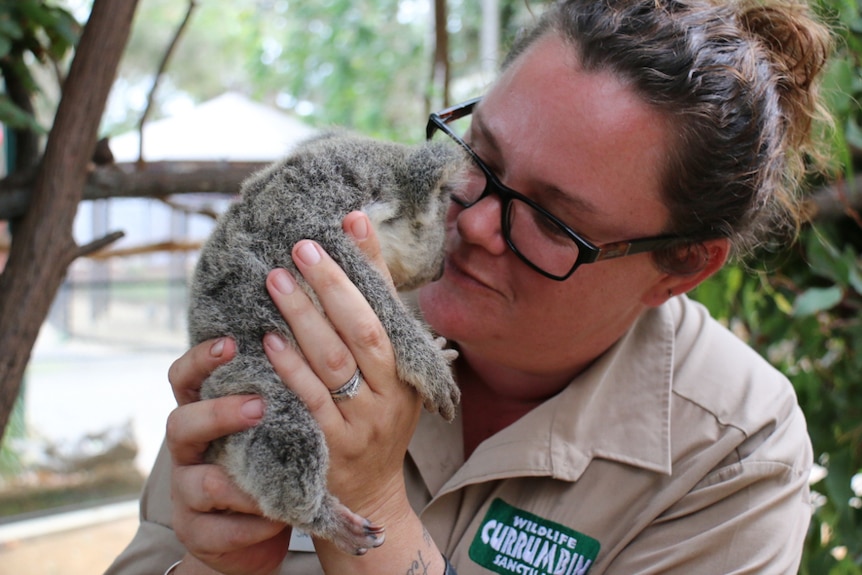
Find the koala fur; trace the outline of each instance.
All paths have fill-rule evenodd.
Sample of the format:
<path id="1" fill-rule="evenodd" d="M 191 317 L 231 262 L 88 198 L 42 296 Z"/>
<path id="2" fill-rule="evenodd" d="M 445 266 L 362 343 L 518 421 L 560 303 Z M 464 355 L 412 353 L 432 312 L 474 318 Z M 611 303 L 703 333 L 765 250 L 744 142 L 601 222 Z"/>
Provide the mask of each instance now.
<path id="1" fill-rule="evenodd" d="M 460 394 L 448 365 L 456 353 L 444 349 L 424 325 L 412 315 L 342 229 L 343 216 L 356 209 L 367 212 L 379 236 L 384 257 L 398 289 L 412 289 L 433 279 L 441 270 L 444 248 L 444 219 L 452 186 L 457 185 L 465 159 L 461 151 L 435 142 L 411 146 L 375 140 L 342 132 L 333 132 L 309 140 L 287 158 L 251 176 L 242 186 L 240 201 L 229 208 L 203 248 L 192 281 L 189 318 L 191 344 L 226 335 L 237 341 L 237 357 L 214 371 L 202 386 L 201 397 L 210 398 L 236 394 L 259 394 L 265 401 L 265 415 L 257 426 L 218 440 L 209 447 L 208 458 L 224 466 L 238 485 L 256 499 L 265 515 L 331 541 L 347 552 L 360 554 L 383 543 L 383 530 L 347 509 L 327 489 L 328 450 L 321 430 L 300 399 L 277 377 L 263 351 L 262 338 L 267 332 L 276 332 L 295 345 L 293 335 L 266 292 L 265 278 L 274 267 L 287 268 L 313 300 L 317 301 L 292 262 L 291 249 L 300 239 L 315 239 L 338 263 L 367 299 L 392 341 L 399 378 L 419 391 L 427 408 L 451 420 Z"/>

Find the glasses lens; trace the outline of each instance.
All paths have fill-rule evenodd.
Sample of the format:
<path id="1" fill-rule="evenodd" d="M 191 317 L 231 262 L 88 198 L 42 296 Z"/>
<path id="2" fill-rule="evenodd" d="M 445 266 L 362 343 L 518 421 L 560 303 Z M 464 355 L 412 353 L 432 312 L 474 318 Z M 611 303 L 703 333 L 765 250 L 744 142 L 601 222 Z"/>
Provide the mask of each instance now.
<path id="1" fill-rule="evenodd" d="M 481 197 L 487 185 L 487 179 L 485 173 L 475 160 L 471 153 L 473 160 L 469 164 L 466 175 L 466 181 L 451 194 L 459 203 L 470 206 Z M 438 126 L 432 137 L 433 141 L 449 142 L 453 145 L 469 148 L 462 139 L 462 134 L 466 133 L 470 124 L 470 115 L 446 123 L 451 133 Z"/>
<path id="2" fill-rule="evenodd" d="M 509 231 L 509 240 L 517 252 L 536 266 L 547 273 L 557 277 L 565 276 L 574 266 L 579 254 L 578 246 L 560 225 L 528 204 L 516 198 L 511 198 L 506 215 Z"/>
<path id="3" fill-rule="evenodd" d="M 431 122 L 429 128 L 434 141 L 447 140 L 470 151 L 472 159 L 467 175 L 467 180 L 452 196 L 455 201 L 467 208 L 482 198 L 485 193 L 495 193 L 505 209 L 503 220 L 503 232 L 512 250 L 536 268 L 555 279 L 565 279 L 574 267 L 579 257 L 579 246 L 563 226 L 522 199 L 518 193 L 504 188 L 483 166 L 462 135 L 468 133 L 470 125 L 470 115 L 444 123 L 448 130 Z"/>

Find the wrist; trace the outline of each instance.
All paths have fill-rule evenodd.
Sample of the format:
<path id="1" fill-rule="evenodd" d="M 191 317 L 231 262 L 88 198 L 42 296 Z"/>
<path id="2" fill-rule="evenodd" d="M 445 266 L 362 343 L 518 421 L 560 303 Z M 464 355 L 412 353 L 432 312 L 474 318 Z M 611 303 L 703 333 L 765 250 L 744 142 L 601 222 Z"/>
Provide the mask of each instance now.
<path id="1" fill-rule="evenodd" d="M 328 541 L 315 539 L 315 547 L 325 574 L 378 575 L 382 573 L 426 573 L 430 575 L 442 575 L 445 570 L 445 559 L 413 510 L 407 505 L 405 510 L 398 508 L 387 508 L 384 544 L 360 556 L 346 554 Z M 371 521 L 379 521 L 383 516 L 371 517 Z"/>
<path id="2" fill-rule="evenodd" d="M 409 502 L 403 476 L 399 476 L 378 489 L 373 493 L 363 493 L 363 497 L 354 499 L 340 498 L 343 503 L 356 513 L 366 518 L 374 524 L 382 526 L 387 529 L 390 524 L 394 526 L 406 520 L 415 514 Z"/>

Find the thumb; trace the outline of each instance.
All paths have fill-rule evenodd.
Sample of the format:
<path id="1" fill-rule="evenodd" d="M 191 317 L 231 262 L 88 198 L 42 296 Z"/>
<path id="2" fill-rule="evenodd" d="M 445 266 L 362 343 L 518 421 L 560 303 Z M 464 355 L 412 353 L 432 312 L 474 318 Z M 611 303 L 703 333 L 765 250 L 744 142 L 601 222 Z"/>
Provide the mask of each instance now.
<path id="1" fill-rule="evenodd" d="M 376 231 L 372 225 L 367 215 L 360 211 L 352 211 L 343 219 L 343 230 L 352 238 L 359 249 L 368 257 L 371 262 L 387 280 L 391 285 L 392 279 L 384 258 Z"/>

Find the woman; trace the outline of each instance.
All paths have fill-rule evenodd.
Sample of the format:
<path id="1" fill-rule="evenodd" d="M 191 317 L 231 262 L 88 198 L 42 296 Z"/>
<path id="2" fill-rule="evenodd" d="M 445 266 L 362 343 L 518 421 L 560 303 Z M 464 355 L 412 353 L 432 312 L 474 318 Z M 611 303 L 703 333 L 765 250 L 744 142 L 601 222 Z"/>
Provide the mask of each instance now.
<path id="1" fill-rule="evenodd" d="M 282 269 L 271 272 L 266 287 L 299 340 L 305 358 L 272 335 L 263 340 L 272 364 L 287 385 L 304 399 L 326 433 L 332 454 L 330 488 L 348 507 L 386 528 L 386 543 L 362 556 L 348 556 L 322 540 L 305 552 L 289 527 L 266 520 L 219 468 L 201 462 L 210 440 L 255 424 L 265 407 L 253 396 L 197 402 L 200 382 L 235 350 L 228 338 L 193 348 L 172 366 L 170 377 L 179 405 L 168 421 L 167 449 L 154 469 L 142 502 L 143 520 L 138 535 L 109 573 L 290 573 L 592 573 L 795 573 L 810 513 L 806 483 L 812 456 L 803 418 L 788 381 L 683 295 L 720 269 L 730 255 L 747 253 L 772 233 L 797 227 L 794 196 L 811 142 L 811 121 L 819 112 L 815 80 L 828 54 L 829 36 L 801 4 L 785 0 L 715 4 L 698 0 L 572 0 L 556 4 L 514 48 L 498 80 L 482 99 L 431 116 L 428 135 L 455 138 L 474 154 L 475 168 L 450 209 L 446 267 L 440 280 L 420 290 L 417 301 L 428 323 L 460 351 L 454 367 L 462 394 L 460 413 L 452 425 L 420 411 L 419 401 L 394 375 L 391 347 L 367 304 L 327 255 L 312 241 L 300 242 L 293 252 L 297 265 L 324 305 L 332 328 Z M 381 267 L 376 236 L 361 213 L 352 213 L 343 226 Z M 356 397 L 336 404 L 330 396 L 359 368 L 365 379 Z M 462 141 L 448 123 L 469 114 L 472 122 Z"/>

